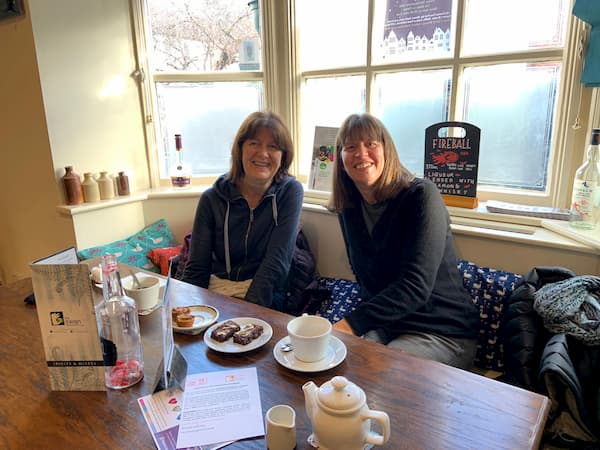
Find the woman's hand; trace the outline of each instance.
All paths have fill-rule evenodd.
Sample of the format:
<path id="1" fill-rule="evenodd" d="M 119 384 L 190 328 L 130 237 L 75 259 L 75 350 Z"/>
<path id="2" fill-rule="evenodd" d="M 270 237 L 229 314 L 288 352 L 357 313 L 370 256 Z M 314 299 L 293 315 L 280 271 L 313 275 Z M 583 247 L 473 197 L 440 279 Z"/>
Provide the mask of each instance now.
<path id="1" fill-rule="evenodd" d="M 342 332 L 347 334 L 354 335 L 353 331 L 348 322 L 344 319 L 342 319 L 334 324 L 333 326 L 333 330 Z"/>

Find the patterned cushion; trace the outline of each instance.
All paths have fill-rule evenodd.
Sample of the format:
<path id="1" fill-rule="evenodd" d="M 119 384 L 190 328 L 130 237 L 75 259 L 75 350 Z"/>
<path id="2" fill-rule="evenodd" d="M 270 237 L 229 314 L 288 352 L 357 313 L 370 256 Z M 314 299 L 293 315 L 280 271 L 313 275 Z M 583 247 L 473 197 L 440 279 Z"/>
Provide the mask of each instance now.
<path id="1" fill-rule="evenodd" d="M 480 328 L 478 338 L 478 347 L 474 364 L 479 368 L 503 371 L 503 350 L 499 337 L 499 330 L 503 313 L 506 303 L 516 284 L 523 276 L 514 273 L 482 267 L 465 260 L 459 260 L 456 265 L 463 276 L 463 283 L 480 312 Z M 330 278 L 320 278 L 319 283 L 320 287 L 328 289 L 331 293 L 331 299 L 323 303 L 316 314 L 325 317 L 334 323 L 340 320 L 347 314 L 354 310 L 361 301 L 359 294 L 359 288 L 357 283 L 349 280 Z"/>
<path id="2" fill-rule="evenodd" d="M 473 263 L 463 260 L 459 260 L 457 265 L 463 276 L 463 283 L 480 312 L 480 328 L 478 338 L 478 345 L 475 364 L 479 368 L 503 371 L 503 347 L 500 341 L 500 327 L 502 318 L 507 301 L 515 286 L 522 276 L 514 273 L 484 267 L 480 267 Z"/>
<path id="3" fill-rule="evenodd" d="M 92 247 L 78 251 L 77 254 L 80 261 L 101 256 L 107 253 L 115 254 L 119 262 L 132 266 L 137 267 L 154 272 L 160 272 L 160 268 L 151 261 L 147 256 L 148 252 L 154 248 L 173 247 L 177 245 L 172 233 L 169 228 L 165 219 L 161 219 L 156 222 L 146 227 L 139 232 L 123 240 L 117 241 L 101 246 Z"/>

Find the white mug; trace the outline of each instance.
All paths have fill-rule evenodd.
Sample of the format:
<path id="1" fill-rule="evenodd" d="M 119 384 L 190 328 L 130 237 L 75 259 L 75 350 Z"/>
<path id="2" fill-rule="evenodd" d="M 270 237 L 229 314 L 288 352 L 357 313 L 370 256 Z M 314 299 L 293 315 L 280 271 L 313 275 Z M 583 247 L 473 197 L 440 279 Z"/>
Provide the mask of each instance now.
<path id="1" fill-rule="evenodd" d="M 291 320 L 287 323 L 287 330 L 290 342 L 293 348 L 294 357 L 305 362 L 315 362 L 321 360 L 327 355 L 330 339 L 332 327 L 331 323 L 325 318 L 318 316 L 304 314 Z"/>
<path id="2" fill-rule="evenodd" d="M 294 409 L 287 405 L 277 405 L 270 408 L 267 412 L 265 417 L 266 425 L 266 434 L 267 448 L 270 450 L 293 450 L 296 446 L 296 434 L 295 419 L 296 415 Z"/>
<path id="3" fill-rule="evenodd" d="M 123 287 L 127 296 L 131 297 L 135 301 L 138 311 L 148 310 L 153 308 L 159 302 L 160 282 L 158 278 L 149 276 L 143 276 L 137 275 L 141 286 L 141 288 L 139 288 L 135 285 L 132 277 L 123 282 Z"/>

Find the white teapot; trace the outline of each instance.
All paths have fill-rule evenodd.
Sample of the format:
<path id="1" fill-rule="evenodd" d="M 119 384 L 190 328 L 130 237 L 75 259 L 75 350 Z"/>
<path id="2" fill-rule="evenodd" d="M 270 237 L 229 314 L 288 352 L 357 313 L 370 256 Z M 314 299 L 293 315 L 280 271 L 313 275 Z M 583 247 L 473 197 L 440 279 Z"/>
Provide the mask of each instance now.
<path id="1" fill-rule="evenodd" d="M 385 412 L 370 410 L 367 405 L 364 391 L 356 385 L 342 376 L 335 376 L 320 387 L 316 386 L 314 382 L 310 381 L 304 384 L 302 388 L 305 396 L 305 405 L 308 416 L 311 422 L 313 431 L 312 440 L 322 450 L 363 450 L 366 444 L 383 445 L 388 441 L 390 433 L 390 424 L 389 417 Z M 379 421 L 383 434 L 374 433 L 371 429 L 371 419 Z"/>

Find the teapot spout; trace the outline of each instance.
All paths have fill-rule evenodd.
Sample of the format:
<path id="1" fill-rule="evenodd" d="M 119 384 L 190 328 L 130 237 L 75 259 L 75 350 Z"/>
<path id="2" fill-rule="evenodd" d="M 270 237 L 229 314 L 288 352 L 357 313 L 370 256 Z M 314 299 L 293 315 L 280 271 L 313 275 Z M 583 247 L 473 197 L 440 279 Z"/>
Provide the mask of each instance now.
<path id="1" fill-rule="evenodd" d="M 305 399 L 305 408 L 308 416 L 312 424 L 312 421 L 315 409 L 315 404 L 316 400 L 315 398 L 317 390 L 316 384 L 312 381 L 308 381 L 301 387 L 304 393 Z"/>

